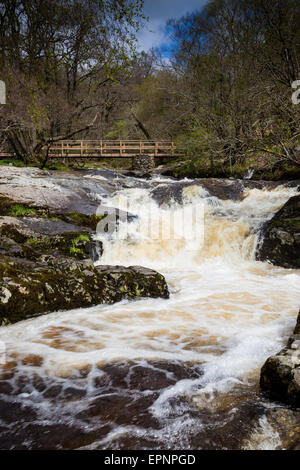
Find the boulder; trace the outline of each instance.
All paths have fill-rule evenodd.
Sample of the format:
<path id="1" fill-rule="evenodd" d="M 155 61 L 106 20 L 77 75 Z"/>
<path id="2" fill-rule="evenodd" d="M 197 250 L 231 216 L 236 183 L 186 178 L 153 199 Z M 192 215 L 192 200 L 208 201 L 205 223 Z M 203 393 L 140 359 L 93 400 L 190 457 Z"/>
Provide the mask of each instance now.
<path id="1" fill-rule="evenodd" d="M 0 254 L 28 259 L 32 261 L 37 260 L 46 253 L 52 255 L 61 254 L 79 259 L 84 259 L 88 257 L 94 261 L 98 261 L 102 253 L 102 242 L 93 239 L 93 234 L 91 229 L 59 221 L 34 218 L 26 218 L 0 217 Z"/>
<path id="2" fill-rule="evenodd" d="M 267 222 L 263 230 L 261 242 L 258 249 L 257 256 L 258 260 L 265 261 L 269 261 L 273 264 L 287 268 L 300 268 L 300 195 L 290 198 L 289 200 L 275 215 L 269 222 Z"/>
<path id="3" fill-rule="evenodd" d="M 270 397 L 290 404 L 296 407 L 300 407 L 300 311 L 294 333 L 289 340 L 287 346 L 275 356 L 268 358 L 261 370 L 260 384 L 262 389 L 267 392 Z"/>
<path id="4" fill-rule="evenodd" d="M 142 297 L 169 298 L 167 283 L 162 275 L 149 269 L 138 267 L 103 266 L 95 267 L 91 260 L 77 260 L 65 257 L 46 255 L 40 257 L 39 261 L 35 262 L 24 259 L 9 257 L 0 255 L 0 277 L 1 281 L 0 294 L 0 325 L 9 324 L 48 312 L 87 307 L 103 303 L 110 304 L 126 299 L 133 299 Z"/>

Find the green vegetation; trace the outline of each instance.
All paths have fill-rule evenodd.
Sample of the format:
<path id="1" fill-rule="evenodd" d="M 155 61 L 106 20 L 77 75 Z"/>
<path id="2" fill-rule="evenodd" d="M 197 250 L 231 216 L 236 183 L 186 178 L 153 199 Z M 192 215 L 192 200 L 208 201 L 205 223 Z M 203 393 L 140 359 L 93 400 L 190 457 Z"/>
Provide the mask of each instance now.
<path id="1" fill-rule="evenodd" d="M 81 241 L 89 241 L 90 239 L 90 237 L 86 235 L 82 234 L 78 236 L 72 240 L 72 243 L 76 245 L 76 243 L 80 242 Z"/>
<path id="2" fill-rule="evenodd" d="M 70 253 L 72 254 L 81 255 L 83 258 L 85 254 L 83 247 L 86 243 L 90 241 L 90 237 L 88 235 L 80 234 L 80 235 L 73 239 L 71 241 Z"/>
<path id="3" fill-rule="evenodd" d="M 54 171 L 52 170 L 61 171 L 70 171 L 70 167 L 69 167 L 65 165 L 61 165 L 57 163 L 50 163 L 50 162 L 43 168 L 46 170 Z"/>
<path id="4" fill-rule="evenodd" d="M 26 242 L 26 244 L 34 248 L 41 248 L 50 247 L 51 243 L 51 241 L 49 237 L 45 237 L 41 238 L 30 237 Z"/>
<path id="5" fill-rule="evenodd" d="M 77 254 L 84 255 L 84 251 L 81 249 L 74 246 L 73 245 L 70 249 L 70 253 L 73 254 Z"/>
<path id="6" fill-rule="evenodd" d="M 27 207 L 20 204 L 15 204 L 9 209 L 8 214 L 9 216 L 16 217 L 24 217 L 28 216 L 37 215 L 37 210 L 32 208 Z"/>
<path id="7" fill-rule="evenodd" d="M 203 9 L 192 12 L 176 20 L 169 20 L 167 29 L 172 39 L 172 49 L 166 66 L 154 52 L 138 54 L 135 48 L 135 35 L 144 19 L 142 12 L 142 0 L 71 2 L 65 1 L 43 0 L 34 8 L 28 8 L 28 2 L 21 0 L 17 2 L 5 2 L 1 11 L 0 35 L 3 39 L 3 46 L 0 51 L 0 78 L 6 82 L 9 91 L 7 109 L 0 108 L 0 147 L 9 146 L 23 163 L 60 170 L 68 170 L 66 162 L 49 162 L 49 147 L 55 142 L 64 139 L 96 139 L 173 140 L 176 144 L 176 150 L 184 164 L 178 171 L 178 176 L 224 176 L 243 177 L 248 169 L 253 169 L 257 178 L 294 178 L 299 176 L 300 160 L 300 106 L 292 103 L 293 83 L 300 79 L 300 0 L 210 0 Z M 127 160 L 112 159 L 99 163 L 87 163 L 86 167 L 124 168 L 129 165 Z M 65 54 L 65 43 L 72 52 L 69 56 Z M 43 50 L 43 61 L 38 52 Z"/>
<path id="8" fill-rule="evenodd" d="M 117 104 L 115 100 L 115 90 L 120 82 L 125 83 L 129 78 L 135 57 L 136 41 L 135 36 L 145 18 L 142 12 L 143 0 L 91 0 L 87 1 L 51 0 L 41 0 L 32 4 L 26 0 L 1 2 L 0 17 L 0 79 L 5 81 L 8 90 L 7 105 L 0 108 L 0 143 L 8 147 L 26 164 L 33 164 L 44 168 L 47 164 L 50 146 L 53 142 L 78 136 L 83 138 L 88 132 L 95 133 L 101 127 Z M 108 132 L 105 128 L 103 135 Z"/>
<path id="9" fill-rule="evenodd" d="M 93 230 L 96 230 L 97 224 L 106 216 L 99 216 L 95 214 L 89 215 L 84 214 L 76 212 L 77 211 L 73 211 L 68 213 L 64 216 L 61 216 L 63 221 L 64 220 L 68 222 L 72 224 L 72 222 L 78 225 L 83 226 L 89 227 Z"/>
<path id="10" fill-rule="evenodd" d="M 6 159 L 0 159 L 0 165 L 5 166 L 11 166 L 20 167 L 24 167 L 25 165 L 24 161 L 20 160 L 22 159 L 4 158 Z"/>

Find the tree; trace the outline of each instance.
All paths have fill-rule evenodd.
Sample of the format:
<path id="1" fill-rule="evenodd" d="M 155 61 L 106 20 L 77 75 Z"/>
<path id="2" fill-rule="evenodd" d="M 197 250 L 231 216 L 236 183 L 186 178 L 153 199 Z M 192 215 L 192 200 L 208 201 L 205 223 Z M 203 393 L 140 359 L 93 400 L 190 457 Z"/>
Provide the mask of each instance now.
<path id="1" fill-rule="evenodd" d="M 111 104 L 111 93 L 107 92 L 118 82 L 125 80 L 135 53 L 135 34 L 143 17 L 142 12 L 143 0 L 58 0 L 34 0 L 30 2 L 22 0 L 0 0 L 0 52 L 1 78 L 5 80 L 9 91 L 8 98 L 7 120 L 11 128 L 8 138 L 16 153 L 25 160 L 45 163 L 49 146 L 56 141 L 73 137 L 77 135 L 84 135 L 92 129 L 96 129 L 104 114 L 109 112 Z"/>
<path id="2" fill-rule="evenodd" d="M 184 142 L 195 155 L 209 160 L 212 170 L 216 161 L 224 166 L 243 165 L 247 159 L 266 160 L 271 168 L 287 163 L 299 166 L 299 107 L 291 104 L 292 82 L 300 77 L 299 61 L 300 51 L 300 0 L 211 0 L 204 9 L 168 22 L 168 27 L 173 43 L 173 51 L 170 60 L 171 64 L 164 79 L 161 71 L 153 75 L 147 84 L 142 84 L 143 94 L 139 107 L 149 128 L 149 120 L 156 123 L 161 122 L 160 133 L 167 135 L 168 131 L 179 142 Z"/>

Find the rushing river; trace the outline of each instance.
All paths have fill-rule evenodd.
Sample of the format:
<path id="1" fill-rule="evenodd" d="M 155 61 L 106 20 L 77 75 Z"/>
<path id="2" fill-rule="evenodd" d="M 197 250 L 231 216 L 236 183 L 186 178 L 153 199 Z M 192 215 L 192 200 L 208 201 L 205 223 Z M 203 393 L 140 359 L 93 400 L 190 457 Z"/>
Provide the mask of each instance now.
<path id="1" fill-rule="evenodd" d="M 267 357 L 279 351 L 292 331 L 300 303 L 300 273 L 255 261 L 255 253 L 262 225 L 295 193 L 297 189 L 280 186 L 272 190 L 246 189 L 242 200 L 220 199 L 213 197 L 199 184 L 183 188 L 181 201 L 170 200 L 160 207 L 149 187 L 122 189 L 104 200 L 105 205 L 121 209 L 138 216 L 129 223 L 119 221 L 117 235 L 102 237 L 105 250 L 100 264 L 139 265 L 155 269 L 165 275 L 170 291 L 170 300 L 146 299 L 66 312 L 57 312 L 0 329 L 0 340 L 5 341 L 7 349 L 7 364 L 0 367 L 0 448 L 174 449 L 224 449 L 251 448 L 266 449 L 281 448 L 280 438 L 266 418 L 265 411 L 277 405 L 269 401 L 259 393 L 259 371 Z M 163 188 L 174 183 L 162 180 L 154 186 Z M 196 206 L 199 219 L 194 224 Z"/>

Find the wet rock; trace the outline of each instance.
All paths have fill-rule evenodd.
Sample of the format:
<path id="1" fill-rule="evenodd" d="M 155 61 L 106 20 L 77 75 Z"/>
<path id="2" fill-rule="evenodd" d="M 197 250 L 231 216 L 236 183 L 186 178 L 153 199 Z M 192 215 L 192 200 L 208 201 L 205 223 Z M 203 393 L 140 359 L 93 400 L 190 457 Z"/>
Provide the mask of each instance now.
<path id="1" fill-rule="evenodd" d="M 65 221 L 82 225 L 87 225 L 87 223 L 82 221 L 84 215 L 94 217 L 101 202 L 121 189 L 134 186 L 142 186 L 145 184 L 137 180 L 131 181 L 120 173 L 107 170 L 98 170 L 72 171 L 65 172 L 55 171 L 43 171 L 36 168 L 20 168 L 5 166 L 0 166 L 0 215 L 7 215 L 7 208 L 10 208 L 10 203 L 26 206 L 36 210 L 39 218 L 43 212 L 71 217 L 71 220 Z M 80 214 L 81 221 L 77 220 L 76 213 Z M 92 230 L 96 229 L 93 225 Z"/>
<path id="2" fill-rule="evenodd" d="M 175 181 L 171 184 L 167 184 L 159 183 L 151 192 L 152 197 L 161 205 L 170 203 L 174 201 L 182 204 L 182 198 L 183 190 L 186 188 L 197 186 L 201 187 L 207 191 L 207 195 L 211 197 L 215 197 L 221 200 L 227 200 L 240 201 L 244 199 L 246 195 L 245 190 L 250 189 L 273 189 L 283 183 L 276 182 L 254 181 L 226 179 L 208 178 L 203 178 L 187 181 Z M 298 185 L 300 183 L 294 182 L 290 182 L 291 187 Z"/>
<path id="3" fill-rule="evenodd" d="M 149 179 L 153 176 L 152 172 L 148 171 L 140 170 L 123 170 L 118 173 L 121 173 L 125 178 L 126 176 L 130 177 L 142 179 Z"/>
<path id="4" fill-rule="evenodd" d="M 43 171 L 36 168 L 19 168 L 2 166 L 0 169 L 0 192 L 3 196 L 11 199 L 16 203 L 33 206 L 37 208 L 42 207 L 46 207 L 55 212 L 64 213 L 75 211 L 85 214 L 91 214 L 95 213 L 99 203 L 95 198 L 95 194 L 109 195 L 113 190 L 115 186 L 105 181 L 99 181 L 83 177 L 70 172 L 60 174 L 56 172 Z"/>
<path id="5" fill-rule="evenodd" d="M 268 358 L 261 370 L 260 384 L 262 389 L 272 398 L 288 403 L 296 407 L 300 407 L 300 332 L 300 312 L 299 314 L 297 324 L 293 336 L 289 339 L 288 344 L 283 350 L 276 355 Z"/>
<path id="6" fill-rule="evenodd" d="M 203 160 L 196 158 L 189 158 L 183 161 L 170 162 L 168 165 L 159 165 L 153 172 L 166 176 L 173 177 L 177 179 L 192 178 L 190 179 L 201 178 L 228 178 L 245 179 L 250 178 L 251 180 L 262 181 L 289 181 L 297 179 L 299 180 L 300 174 L 299 166 L 286 164 L 273 170 L 264 166 L 260 168 L 259 167 L 252 169 L 246 166 L 241 166 L 237 165 L 232 168 L 228 165 L 219 165 L 219 164 L 212 166 Z"/>
<path id="7" fill-rule="evenodd" d="M 0 220 L 0 254 L 32 260 L 39 260 L 43 255 L 48 254 L 54 255 L 58 254 L 62 254 L 79 259 L 84 259 L 88 257 L 94 261 L 98 261 L 102 253 L 102 242 L 93 240 L 91 229 L 74 225 L 59 221 L 40 219 L 17 219 L 10 217 L 2 217 Z"/>
<path id="8" fill-rule="evenodd" d="M 286 450 L 300 450 L 300 411 L 284 408 L 279 408 L 266 410 L 266 416 L 273 429 L 278 433 L 280 440 L 282 444 L 282 448 Z"/>
<path id="9" fill-rule="evenodd" d="M 258 250 L 257 257 L 260 260 L 265 261 L 269 261 L 273 264 L 287 268 L 300 268 L 300 195 L 290 198 L 289 200 L 282 208 L 265 226 L 262 235 L 262 240 Z"/>
<path id="10" fill-rule="evenodd" d="M 85 307 L 103 303 L 114 303 L 125 298 L 130 299 L 142 297 L 157 297 L 168 298 L 169 294 L 165 279 L 159 273 L 139 267 L 127 268 L 109 266 L 95 268 L 93 262 L 98 261 L 102 254 L 102 242 L 93 239 L 93 230 L 100 231 L 99 224 L 106 215 L 95 213 L 96 201 L 88 208 L 83 208 L 93 191 L 97 191 L 100 183 L 96 180 L 70 175 L 55 175 L 35 169 L 18 169 L 15 174 L 5 167 L 0 170 L 0 193 L 0 324 L 8 324 L 51 311 Z M 75 198 L 82 195 L 83 199 L 79 208 L 82 212 L 72 210 L 72 205 L 64 206 L 64 202 L 54 209 L 53 200 L 43 196 L 43 206 L 38 193 L 45 187 L 55 191 L 54 203 L 59 194 L 63 198 L 71 193 Z M 29 202 L 25 191 L 21 192 L 22 185 L 30 191 L 30 197 L 35 202 Z M 126 213 L 128 221 L 132 220 L 135 216 Z M 110 182 L 111 189 L 115 188 L 116 182 Z M 8 184 L 2 187 L 3 179 Z M 14 192 L 13 188 L 21 189 Z"/>

